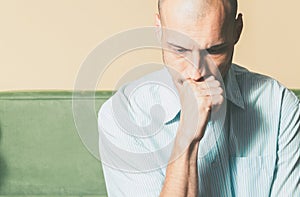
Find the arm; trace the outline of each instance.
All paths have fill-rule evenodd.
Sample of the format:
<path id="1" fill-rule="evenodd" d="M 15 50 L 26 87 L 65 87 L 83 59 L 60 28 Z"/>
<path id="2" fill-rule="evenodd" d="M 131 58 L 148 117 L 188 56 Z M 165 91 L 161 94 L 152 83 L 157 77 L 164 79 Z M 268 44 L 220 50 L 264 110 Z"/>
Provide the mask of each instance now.
<path id="1" fill-rule="evenodd" d="M 147 151 L 135 143 L 134 138 L 128 135 L 117 126 L 112 111 L 112 103 L 110 98 L 108 101 L 103 104 L 99 112 L 98 117 L 99 141 L 99 150 L 101 158 L 104 177 L 108 196 L 115 197 L 121 196 L 124 197 L 141 197 L 158 196 L 164 179 L 164 175 L 160 169 L 149 171 L 132 172 L 134 167 L 138 167 L 135 164 L 136 159 L 131 157 L 134 153 L 135 150 L 140 150 Z M 131 165 L 133 168 L 129 168 Z M 119 150 L 124 150 L 120 152 Z"/>
<path id="2" fill-rule="evenodd" d="M 166 177 L 163 188 L 161 194 L 162 197 L 165 196 L 197 196 L 198 190 L 198 180 L 197 175 L 198 177 L 197 164 L 197 154 L 198 150 L 199 142 L 190 145 L 187 149 L 178 159 L 173 162 L 169 164 L 166 173 Z"/>
<path id="3" fill-rule="evenodd" d="M 300 102 L 296 96 L 292 93 L 290 91 L 286 90 L 283 97 L 280 128 L 278 136 L 277 160 L 276 169 L 273 180 L 273 185 L 271 191 L 271 196 L 300 196 Z"/>
<path id="4" fill-rule="evenodd" d="M 214 77 L 210 77 L 206 81 L 200 82 L 194 82 L 190 80 L 185 81 L 181 87 L 179 83 L 176 85 L 180 95 L 181 105 L 182 106 L 179 127 L 176 137 L 170 162 L 167 168 L 165 182 L 160 196 L 163 197 L 170 196 L 175 197 L 198 196 L 198 179 L 197 160 L 199 143 L 203 136 L 210 114 L 212 106 L 219 105 L 223 102 L 222 92 L 223 93 L 222 89 L 220 89 L 220 83 L 216 81 Z"/>

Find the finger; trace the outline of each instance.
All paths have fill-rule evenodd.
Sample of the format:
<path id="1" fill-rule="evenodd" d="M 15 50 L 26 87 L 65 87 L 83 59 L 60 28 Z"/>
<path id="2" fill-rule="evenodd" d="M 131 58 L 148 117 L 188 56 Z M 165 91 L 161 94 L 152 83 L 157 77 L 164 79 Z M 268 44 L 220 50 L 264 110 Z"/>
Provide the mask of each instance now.
<path id="1" fill-rule="evenodd" d="M 206 81 L 211 81 L 215 80 L 215 77 L 212 75 L 204 79 Z"/>
<path id="2" fill-rule="evenodd" d="M 211 94 L 221 94 L 223 93 L 223 89 L 221 88 L 221 84 L 220 82 L 216 80 L 207 82 L 196 82 L 192 80 L 185 80 L 183 84 L 191 86 L 193 90 L 198 91 L 202 91 L 204 92 L 211 91 Z M 207 95 L 209 95 L 208 93 Z"/>
<path id="3" fill-rule="evenodd" d="M 200 106 L 201 104 L 201 108 L 202 108 L 206 111 L 210 111 L 213 105 L 212 96 L 208 95 L 209 96 L 202 97 L 202 100 Z"/>
<path id="4" fill-rule="evenodd" d="M 196 96 L 198 97 L 202 97 L 211 96 L 211 90 L 210 89 L 207 89 L 203 90 L 194 91 L 196 92 Z"/>
<path id="5" fill-rule="evenodd" d="M 218 87 L 214 88 L 210 88 L 209 87 L 210 95 L 222 95 L 224 91 L 223 90 L 221 87 Z"/>
<path id="6" fill-rule="evenodd" d="M 219 81 L 215 80 L 211 81 L 197 82 L 194 82 L 194 84 L 200 89 L 204 89 L 213 88 L 220 87 L 221 85 L 221 83 Z"/>
<path id="7" fill-rule="evenodd" d="M 222 104 L 224 101 L 224 97 L 221 95 L 213 95 L 211 96 L 212 102 L 212 104 L 213 106 L 222 105 Z"/>
<path id="8" fill-rule="evenodd" d="M 223 93 L 223 89 L 220 87 L 216 87 L 218 88 L 215 88 L 195 90 L 197 96 L 198 96 L 202 97 L 207 96 L 222 95 Z"/>
<path id="9" fill-rule="evenodd" d="M 183 82 L 183 86 L 192 86 L 192 87 L 196 86 L 195 82 L 191 79 L 185 79 Z"/>
<path id="10" fill-rule="evenodd" d="M 208 86 L 208 87 L 213 88 L 222 86 L 221 85 L 221 83 L 217 80 L 214 80 L 206 82 Z"/>

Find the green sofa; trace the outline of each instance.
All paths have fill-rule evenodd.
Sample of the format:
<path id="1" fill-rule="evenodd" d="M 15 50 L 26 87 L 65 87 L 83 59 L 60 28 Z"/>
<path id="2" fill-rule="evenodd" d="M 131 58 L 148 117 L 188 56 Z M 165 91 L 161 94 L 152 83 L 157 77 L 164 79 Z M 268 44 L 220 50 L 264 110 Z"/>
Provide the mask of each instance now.
<path id="1" fill-rule="evenodd" d="M 5 196 L 68 196 L 76 197 L 101 196 L 106 196 L 106 190 L 100 162 L 88 152 L 81 141 L 76 129 L 73 117 L 72 108 L 72 92 L 58 91 L 52 92 L 45 91 L 41 92 L 0 92 L 0 197 Z M 97 110 L 113 94 L 110 92 L 97 92 L 95 102 Z"/>
<path id="2" fill-rule="evenodd" d="M 78 197 L 107 196 L 103 174 L 101 168 L 101 163 L 89 153 L 82 143 L 76 129 L 72 112 L 72 92 L 61 91 L 21 92 L 0 92 L 0 197 L 7 196 L 28 196 L 32 197 L 37 196 L 41 197 L 46 196 L 71 196 Z M 112 92 L 106 91 L 98 91 L 95 96 L 96 112 L 100 107 L 112 94 Z M 300 97 L 300 90 L 295 90 L 296 94 Z"/>

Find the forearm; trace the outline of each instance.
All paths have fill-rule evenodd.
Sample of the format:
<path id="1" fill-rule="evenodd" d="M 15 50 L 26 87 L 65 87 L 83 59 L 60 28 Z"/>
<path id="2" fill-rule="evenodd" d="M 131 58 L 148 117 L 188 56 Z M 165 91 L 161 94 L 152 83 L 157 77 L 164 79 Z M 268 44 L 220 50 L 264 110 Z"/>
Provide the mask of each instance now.
<path id="1" fill-rule="evenodd" d="M 163 197 L 169 196 L 176 197 L 197 196 L 198 192 L 198 184 L 197 157 L 199 141 L 191 144 L 180 156 L 178 159 L 174 158 L 172 162 L 168 166 L 166 172 L 166 176 L 163 188 L 160 196 Z M 172 156 L 176 156 L 179 150 L 181 150 L 176 147 L 175 146 Z"/>
<path id="2" fill-rule="evenodd" d="M 198 196 L 198 177 L 197 160 L 199 143 L 203 136 L 213 106 L 222 104 L 223 100 L 221 84 L 212 76 L 202 81 L 197 82 L 190 79 L 184 80 L 182 84 L 175 80 L 175 84 L 178 90 L 180 96 L 181 110 L 179 125 L 177 132 L 171 159 L 167 168 L 165 181 L 161 193 L 161 197 L 169 196 L 176 197 L 194 197 Z M 212 100 L 213 95 L 216 99 Z"/>

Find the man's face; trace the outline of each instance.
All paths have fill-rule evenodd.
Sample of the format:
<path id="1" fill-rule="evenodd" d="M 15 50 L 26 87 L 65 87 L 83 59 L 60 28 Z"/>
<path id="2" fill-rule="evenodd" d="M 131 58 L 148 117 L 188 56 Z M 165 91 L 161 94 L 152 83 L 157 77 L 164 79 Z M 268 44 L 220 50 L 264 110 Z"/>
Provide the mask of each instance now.
<path id="1" fill-rule="evenodd" d="M 177 77 L 183 79 L 192 79 L 197 81 L 210 75 L 218 68 L 223 77 L 225 76 L 231 64 L 233 54 L 234 46 L 238 39 L 239 35 L 235 34 L 236 30 L 236 25 L 234 19 L 228 15 L 228 11 L 220 3 L 215 5 L 206 5 L 199 3 L 201 0 L 196 1 L 190 0 L 186 1 L 178 0 L 167 0 L 162 7 L 162 12 L 158 19 L 162 27 L 163 60 L 166 65 L 181 75 Z"/>

